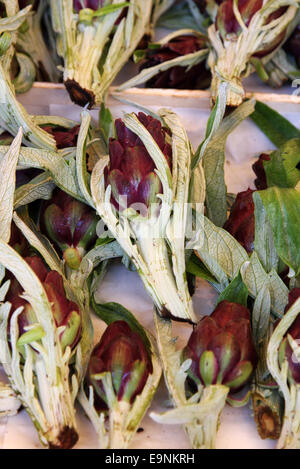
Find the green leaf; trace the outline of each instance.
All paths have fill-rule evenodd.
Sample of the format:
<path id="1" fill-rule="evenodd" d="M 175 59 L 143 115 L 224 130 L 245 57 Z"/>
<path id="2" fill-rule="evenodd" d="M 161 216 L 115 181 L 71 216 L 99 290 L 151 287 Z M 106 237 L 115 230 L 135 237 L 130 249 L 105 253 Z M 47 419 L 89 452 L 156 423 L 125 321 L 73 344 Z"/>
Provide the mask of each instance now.
<path id="1" fill-rule="evenodd" d="M 186 271 L 191 274 L 208 281 L 208 282 L 213 283 L 217 283 L 217 280 L 212 276 L 210 272 L 206 267 L 196 255 L 197 254 L 193 253 L 192 254 L 186 264 Z"/>
<path id="2" fill-rule="evenodd" d="M 178 4 L 174 4 L 163 14 L 162 14 L 158 20 L 157 25 L 160 28 L 164 28 L 174 30 L 184 28 L 203 31 L 202 32 L 206 33 L 206 29 L 204 23 L 207 18 L 199 13 L 202 19 L 201 23 L 198 22 L 191 13 L 188 5 L 184 2 L 179 2 Z"/>
<path id="3" fill-rule="evenodd" d="M 16 189 L 14 196 L 14 207 L 18 208 L 21 206 L 26 205 L 36 200 L 42 199 L 46 200 L 50 200 L 54 189 L 55 185 L 51 177 L 45 172 L 43 172 L 37 176 L 28 183 L 21 186 Z"/>
<path id="4" fill-rule="evenodd" d="M 131 330 L 139 334 L 149 353 L 151 349 L 151 345 L 146 333 L 144 329 L 131 312 L 121 305 L 117 303 L 113 302 L 103 304 L 99 304 L 95 302 L 94 294 L 91 297 L 91 304 L 94 311 L 97 316 L 101 319 L 108 325 L 116 321 L 124 321 L 130 326 Z"/>
<path id="5" fill-rule="evenodd" d="M 93 14 L 94 17 L 99 17 L 104 16 L 111 13 L 115 12 L 117 10 L 130 6 L 130 3 L 128 2 L 121 2 L 123 3 L 116 4 L 112 4 L 104 6 L 95 11 Z"/>
<path id="6" fill-rule="evenodd" d="M 267 187 L 276 186 L 288 188 L 292 188 L 296 186 L 300 179 L 300 138 L 295 138 L 285 142 L 279 149 L 270 154 L 270 160 L 263 162 L 267 180 Z"/>
<path id="7" fill-rule="evenodd" d="M 223 120 L 215 134 L 207 145 L 203 153 L 203 166 L 206 182 L 206 204 L 208 217 L 212 220 L 215 225 L 219 226 L 223 226 L 227 218 L 227 205 L 226 196 L 227 190 L 224 176 L 225 148 L 226 142 L 229 135 L 242 121 L 252 113 L 254 104 L 251 100 L 244 103 Z M 216 107 L 209 119 L 207 130 L 207 135 L 210 135 L 212 130 L 216 112 Z"/>
<path id="8" fill-rule="evenodd" d="M 133 57 L 134 63 L 137 64 L 146 57 L 146 50 L 139 49 L 134 52 Z"/>
<path id="9" fill-rule="evenodd" d="M 270 319 L 271 303 L 271 297 L 269 289 L 267 285 L 263 285 L 258 293 L 256 298 L 254 304 L 252 312 L 252 333 L 255 343 L 258 349 L 259 344 L 265 339 L 268 331 Z"/>
<path id="10" fill-rule="evenodd" d="M 111 138 L 115 138 L 116 136 L 116 131 L 113 117 L 109 108 L 105 107 L 105 103 L 102 103 L 100 108 L 99 117 L 100 130 L 101 130 L 103 137 L 107 145 L 108 145 L 110 137 Z"/>
<path id="11" fill-rule="evenodd" d="M 257 74 L 262 81 L 267 82 L 269 78 L 269 76 L 263 65 L 262 61 L 256 57 L 252 57 L 250 60 L 250 62 L 254 67 L 256 71 Z"/>
<path id="12" fill-rule="evenodd" d="M 250 117 L 254 122 L 260 129 L 271 141 L 278 148 L 288 140 L 295 138 L 300 138 L 300 131 L 294 126 L 286 119 L 277 112 L 265 104 L 259 101 L 256 101 L 255 110 Z"/>
<path id="13" fill-rule="evenodd" d="M 6 32 L 2 34 L 0 38 L 0 56 L 3 56 L 10 46 L 12 42 L 12 36 L 10 33 Z"/>
<path id="14" fill-rule="evenodd" d="M 275 187 L 271 187 L 263 191 L 258 192 L 264 206 L 272 229 L 275 246 L 279 256 L 288 266 L 294 270 L 296 277 L 300 272 L 300 251 L 299 247 L 300 233 L 300 194 L 294 189 L 287 189 Z"/>
<path id="15" fill-rule="evenodd" d="M 272 231 L 264 206 L 258 193 L 254 191 L 253 195 L 253 199 L 255 207 L 255 231 L 254 248 L 265 270 L 269 272 L 273 269 L 278 270 L 279 265 L 278 264 L 279 261 L 277 252 L 274 243 Z"/>
<path id="16" fill-rule="evenodd" d="M 219 296 L 216 304 L 217 304 L 224 300 L 241 304 L 247 307 L 248 292 L 248 288 L 244 283 L 242 279 L 240 272 L 223 291 Z"/>

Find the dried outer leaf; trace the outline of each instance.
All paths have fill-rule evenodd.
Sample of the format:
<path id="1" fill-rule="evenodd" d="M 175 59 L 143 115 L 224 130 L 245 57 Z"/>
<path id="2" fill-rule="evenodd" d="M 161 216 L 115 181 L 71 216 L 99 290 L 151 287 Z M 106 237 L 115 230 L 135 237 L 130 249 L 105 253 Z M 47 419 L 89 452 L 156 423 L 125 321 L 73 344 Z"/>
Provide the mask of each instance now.
<path id="1" fill-rule="evenodd" d="M 24 209 L 17 214 L 15 211 L 13 215 L 13 220 L 16 225 L 20 230 L 27 240 L 30 245 L 38 251 L 46 262 L 50 269 L 57 271 L 64 279 L 64 272 L 63 274 L 62 264 L 56 252 L 51 244 L 48 239 L 37 230 L 34 224 Z"/>
<path id="2" fill-rule="evenodd" d="M 267 389 L 256 384 L 252 391 L 252 405 L 254 417 L 259 435 L 262 439 L 268 438 L 273 440 L 277 440 L 279 439 L 282 426 L 283 406 L 283 400 L 277 389 L 273 390 L 271 389 Z"/>
<path id="3" fill-rule="evenodd" d="M 298 416 L 299 414 L 299 397 L 300 387 L 298 383 L 291 383 L 288 379 L 288 364 L 287 359 L 280 363 L 279 356 L 279 347 L 288 330 L 296 319 L 300 312 L 300 299 L 297 299 L 285 314 L 275 329 L 270 339 L 267 352 L 267 362 L 269 370 L 279 387 L 284 399 L 285 407 L 283 425 L 280 437 L 277 446 L 280 449 L 299 449 L 300 445 L 300 429 Z M 290 345 L 293 350 L 295 358 L 299 361 L 299 345 L 288 335 Z"/>
<path id="4" fill-rule="evenodd" d="M 16 51 L 15 57 L 18 63 L 19 70 L 18 75 L 14 78 L 13 83 L 15 90 L 15 92 L 19 94 L 28 92 L 32 88 L 33 84 L 36 79 L 36 71 L 35 66 L 31 59 L 28 55 Z"/>
<path id="5" fill-rule="evenodd" d="M 223 119 L 225 113 L 226 105 L 227 85 L 224 81 L 220 84 L 218 96 L 208 119 L 206 129 L 205 139 L 201 143 L 198 148 L 193 158 L 192 165 L 192 169 L 196 168 L 200 162 L 204 155 L 207 147 L 219 128 Z"/>
<path id="6" fill-rule="evenodd" d="M 254 100 L 249 100 L 241 105 L 221 122 L 218 129 L 207 145 L 203 153 L 203 166 L 206 182 L 206 205 L 208 217 L 218 226 L 223 226 L 227 218 L 227 205 L 226 198 L 227 190 L 224 177 L 225 147 L 228 136 L 239 124 L 253 112 L 254 108 Z"/>
<path id="7" fill-rule="evenodd" d="M 94 208 L 94 203 L 90 191 L 89 176 L 87 170 L 86 148 L 88 136 L 91 120 L 91 116 L 87 111 L 83 111 L 81 115 L 81 124 L 79 133 L 78 138 L 76 150 L 76 174 L 78 183 L 80 190 L 84 197 L 86 201 L 90 206 Z"/>
<path id="8" fill-rule="evenodd" d="M 251 254 L 250 261 L 246 261 L 241 267 L 241 274 L 244 282 L 247 286 L 252 297 L 256 297 L 263 286 L 268 287 L 271 299 L 271 305 L 272 311 L 277 317 L 281 317 L 285 307 L 288 302 L 288 289 L 275 270 L 270 271 L 272 272 L 266 273 L 255 251 Z"/>
<path id="9" fill-rule="evenodd" d="M 227 231 L 214 225 L 208 218 L 201 214 L 197 214 L 198 222 L 201 227 L 193 240 L 186 247 L 195 249 L 197 253 L 210 270 L 210 266 L 206 263 L 217 263 L 222 272 L 230 278 L 234 278 L 238 275 L 241 265 L 249 259 L 246 251 Z M 215 275 L 218 280 L 217 272 L 211 271 L 213 275 Z"/>
<path id="10" fill-rule="evenodd" d="M 49 49 L 43 37 L 42 28 L 46 28 L 48 35 L 48 41 L 50 33 L 49 28 L 44 26 L 44 25 L 45 13 L 48 7 L 47 2 L 42 1 L 37 5 L 37 10 L 27 17 L 27 24 L 28 26 L 24 31 L 22 27 L 18 32 L 16 48 L 23 52 L 27 53 L 33 61 L 38 71 L 42 68 L 42 79 L 53 83 L 58 82 L 61 74 Z M 39 81 L 40 79 L 40 73 L 39 75 Z"/>
<path id="11" fill-rule="evenodd" d="M 0 34 L 10 31 L 15 31 L 19 29 L 19 28 L 23 23 L 29 17 L 31 9 L 30 5 L 19 11 L 12 14 L 8 13 L 8 16 L 0 19 Z"/>
<path id="12" fill-rule="evenodd" d="M 10 82 L 5 72 L 1 63 L 0 64 L 0 101 L 1 105 L 0 114 L 0 122 L 2 127 L 13 135 L 16 135 L 21 126 L 23 129 L 23 142 L 28 145 L 32 145 L 37 148 L 52 150 L 56 150 L 56 144 L 54 138 L 49 134 L 36 125 L 34 121 L 21 104 L 16 98 L 14 93 L 13 86 Z"/>
<path id="13" fill-rule="evenodd" d="M 45 172 L 34 178 L 28 183 L 21 186 L 15 191 L 14 200 L 14 205 L 15 209 L 41 199 L 50 200 L 54 189 L 55 185 L 51 176 L 50 176 Z"/>
<path id="14" fill-rule="evenodd" d="M 21 402 L 20 401 L 16 396 L 16 395 L 9 384 L 0 381 L 0 421 L 1 423 L 1 418 L 9 416 L 13 416 L 17 414 L 21 406 Z"/>
<path id="15" fill-rule="evenodd" d="M 193 239 L 187 244 L 187 248 L 194 249 L 196 253 L 205 265 L 223 287 L 223 290 L 228 284 L 228 276 L 231 280 L 236 277 L 240 271 L 244 283 L 248 289 L 250 295 L 255 298 L 263 285 L 268 285 L 270 290 L 272 311 L 279 317 L 283 314 L 284 308 L 288 301 L 288 289 L 274 269 L 267 273 L 263 268 L 255 251 L 253 253 L 250 258 L 244 248 L 225 230 L 216 226 L 202 214 L 197 214 L 198 222 L 201 227 Z"/>
<path id="16" fill-rule="evenodd" d="M 9 242 L 11 230 L 11 225 L 13 213 L 14 195 L 16 180 L 16 170 L 22 139 L 22 129 L 19 129 L 19 132 L 9 148 L 0 161 L 0 239 L 6 242 Z"/>
<path id="17" fill-rule="evenodd" d="M 189 293 L 186 276 L 185 253 L 185 242 L 188 218 L 191 214 L 188 203 L 190 178 L 191 174 L 191 158 L 192 158 L 190 141 L 180 119 L 174 112 L 163 109 L 159 111 L 159 113 L 164 122 L 171 131 L 172 137 L 172 148 L 173 202 L 173 212 L 166 231 L 172 256 L 172 268 L 175 278 L 177 287 L 181 294 L 182 299 L 186 305 L 186 308 L 191 310 L 190 316 L 194 316 L 191 297 Z"/>
<path id="18" fill-rule="evenodd" d="M 256 306 L 253 317 L 253 323 L 254 339 L 256 343 L 256 348 L 259 357 L 259 361 L 256 368 L 251 387 L 252 403 L 254 417 L 257 427 L 258 432 L 261 438 L 265 438 L 278 439 L 281 431 L 284 406 L 284 402 L 277 385 L 270 374 L 267 364 L 267 350 L 270 337 L 274 329 L 274 325 L 270 320 L 270 295 L 267 294 L 268 298 L 266 303 L 263 297 L 264 291 L 269 291 L 263 287 L 261 294 L 261 301 L 255 301 L 255 303 L 260 302 Z M 259 334 L 255 333 L 255 328 L 259 329 L 260 318 L 262 324 L 267 322 L 264 319 L 265 314 L 268 323 L 264 333 L 259 341 Z M 255 321 L 259 324 L 254 324 Z"/>
<path id="19" fill-rule="evenodd" d="M 58 152 L 46 150 L 40 150 L 33 148 L 21 147 L 18 165 L 18 169 L 35 168 L 44 170 L 48 172 L 57 186 L 75 198 L 84 202 L 86 201 L 81 193 L 76 179 L 74 155 L 70 154 L 64 158 L 64 150 Z M 0 162 L 9 147 L 4 146 L 0 148 Z"/>

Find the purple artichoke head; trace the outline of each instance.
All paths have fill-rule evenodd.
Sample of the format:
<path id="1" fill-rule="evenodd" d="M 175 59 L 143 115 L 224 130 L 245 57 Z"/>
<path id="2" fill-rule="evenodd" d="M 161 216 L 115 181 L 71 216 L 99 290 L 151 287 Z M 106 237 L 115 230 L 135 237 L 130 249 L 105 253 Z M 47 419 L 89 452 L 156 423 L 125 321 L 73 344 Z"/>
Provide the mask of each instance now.
<path id="1" fill-rule="evenodd" d="M 158 74 L 150 79 L 146 83 L 146 87 L 185 89 L 204 89 L 209 87 L 211 75 L 207 68 L 204 61 L 190 68 L 182 66 L 175 66 Z M 145 58 L 141 61 L 139 69 L 142 70 L 188 54 L 194 53 L 200 50 L 208 47 L 206 38 L 192 35 L 182 35 L 174 38 L 167 43 L 157 48 L 147 48 Z"/>
<path id="2" fill-rule="evenodd" d="M 87 9 L 95 10 L 95 11 L 102 7 L 103 7 L 104 1 L 105 0 L 73 0 L 73 6 L 75 11 L 78 12 L 81 10 L 86 8 Z"/>
<path id="3" fill-rule="evenodd" d="M 65 330 L 60 333 L 60 339 L 63 350 L 68 346 L 74 348 L 80 339 L 81 331 L 81 314 L 77 305 L 73 302 L 68 300 L 65 293 L 62 276 L 55 271 L 49 271 L 39 256 L 32 256 L 24 258 L 42 283 L 50 303 L 54 320 L 57 327 L 65 326 Z M 36 322 L 35 318 L 35 314 L 30 303 L 25 300 L 22 296 L 24 292 L 21 286 L 13 275 L 8 272 L 7 276 L 11 281 L 10 287 L 6 298 L 12 305 L 11 313 L 20 307 L 24 308 L 18 319 L 19 332 L 21 337 L 26 331 L 26 327 Z"/>
<path id="4" fill-rule="evenodd" d="M 253 251 L 254 245 L 255 221 L 254 211 L 253 190 L 248 189 L 245 191 L 238 193 L 235 201 L 231 209 L 230 215 L 227 221 L 225 222 L 224 227 L 246 250 L 249 254 Z"/>
<path id="5" fill-rule="evenodd" d="M 221 36 L 225 39 L 228 34 L 239 34 L 241 31 L 241 27 L 236 18 L 234 13 L 233 6 L 233 0 L 226 0 L 221 3 L 218 9 L 216 20 L 216 27 L 220 32 Z M 242 18 L 246 26 L 248 26 L 252 18 L 257 11 L 261 8 L 263 4 L 263 0 L 238 0 L 238 8 Z"/>
<path id="6" fill-rule="evenodd" d="M 263 162 L 265 161 L 269 161 L 270 160 L 270 156 L 268 154 L 262 153 L 259 157 L 257 161 L 252 165 L 252 168 L 256 176 L 255 183 L 255 185 L 258 190 L 262 190 L 267 189 L 267 180 L 266 173 L 265 171 Z"/>
<path id="7" fill-rule="evenodd" d="M 99 218 L 94 210 L 83 203 L 75 199 L 61 190 L 56 189 L 53 194 L 51 201 L 45 203 L 42 210 L 41 223 L 41 231 L 46 234 L 55 245 L 62 252 L 64 259 L 69 267 L 73 269 L 78 269 L 83 256 L 97 239 L 96 228 Z"/>
<path id="8" fill-rule="evenodd" d="M 80 125 L 75 125 L 73 128 L 69 129 L 51 125 L 45 125 L 47 126 L 42 126 L 43 130 L 44 130 L 53 136 L 56 142 L 57 149 L 63 149 L 65 148 L 76 147 L 77 143 L 78 136 L 80 128 Z"/>
<path id="9" fill-rule="evenodd" d="M 251 334 L 250 321 L 250 313 L 248 309 L 242 305 L 224 300 L 218 304 L 211 316 L 204 317 L 197 325 L 193 331 L 187 344 L 183 352 L 183 360 L 191 359 L 192 363 L 189 372 L 189 378 L 196 385 L 203 384 L 207 386 L 215 384 L 222 384 L 229 387 L 231 393 L 237 392 L 249 381 L 257 362 L 257 355 L 254 346 Z"/>
<path id="10" fill-rule="evenodd" d="M 128 207 L 137 208 L 143 215 L 143 209 L 147 209 L 151 203 L 158 202 L 157 196 L 162 190 L 160 181 L 155 171 L 155 165 L 145 146 L 137 136 L 125 126 L 121 119 L 117 119 L 115 123 L 116 128 L 117 138 L 110 140 L 109 148 L 110 164 L 109 169 L 106 174 L 106 185 L 110 184 L 112 189 L 112 202 L 118 210 L 123 210 Z M 139 120 L 145 127 L 151 135 L 163 153 L 170 167 L 172 159 L 172 147 L 167 141 L 168 130 L 163 128 L 159 120 L 140 112 L 137 116 Z"/>
<path id="11" fill-rule="evenodd" d="M 127 322 L 123 321 L 115 321 L 108 326 L 103 335 L 100 341 L 93 350 L 89 364 L 87 381 L 93 386 L 95 393 L 95 406 L 99 409 L 105 409 L 107 406 L 107 400 L 102 382 L 96 375 L 106 372 L 111 372 L 113 388 L 116 396 L 119 401 L 123 400 L 129 403 L 133 403 L 135 397 L 143 391 L 145 385 L 149 375 L 153 372 L 151 359 L 144 343 L 139 334 L 131 329 Z"/>
<path id="12" fill-rule="evenodd" d="M 224 40 L 231 34 L 239 35 L 242 29 L 234 14 L 233 5 L 233 0 L 226 0 L 221 3 L 218 9 L 216 20 L 216 27 Z M 242 19 L 245 25 L 248 26 L 252 18 L 263 6 L 263 0 L 238 0 L 238 8 Z M 274 40 L 261 50 L 255 52 L 254 56 L 262 57 L 268 54 L 277 47 L 285 36 L 285 31 L 282 31 Z M 266 24 L 280 17 L 286 11 L 286 7 L 281 7 L 266 18 Z"/>

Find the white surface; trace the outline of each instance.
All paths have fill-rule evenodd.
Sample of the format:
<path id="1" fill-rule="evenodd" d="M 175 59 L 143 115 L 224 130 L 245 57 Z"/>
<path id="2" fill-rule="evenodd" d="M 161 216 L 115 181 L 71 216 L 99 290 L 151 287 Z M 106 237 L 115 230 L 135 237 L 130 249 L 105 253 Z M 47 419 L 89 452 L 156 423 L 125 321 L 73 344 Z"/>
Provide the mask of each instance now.
<path id="1" fill-rule="evenodd" d="M 256 128 L 251 122 L 246 121 L 229 136 L 226 153 L 227 159 L 225 169 L 226 182 L 230 192 L 237 192 L 253 185 L 253 175 L 251 165 L 255 156 L 259 153 L 273 148 L 271 144 Z M 99 291 L 99 297 L 103 301 L 115 301 L 122 304 L 133 312 L 144 326 L 153 329 L 152 318 L 152 304 L 150 298 L 146 295 L 141 282 L 136 273 L 129 272 L 122 266 L 113 264 L 105 277 Z M 217 449 L 275 448 L 275 442 L 270 440 L 261 440 L 257 433 L 255 425 L 249 408 L 235 409 L 226 406 L 221 417 L 221 424 L 217 438 Z M 141 424 L 144 431 L 136 434 L 132 442 L 131 448 L 167 448 L 179 449 L 190 448 L 183 430 L 180 426 L 168 426 L 158 425 L 147 416 Z M 0 448 L 39 448 L 40 446 L 35 429 L 25 411 L 21 411 L 17 416 L 6 419 L 0 422 Z M 200 107 L 190 110 L 184 107 L 173 109 L 180 115 L 195 148 L 200 143 L 203 136 L 209 111 Z M 196 312 L 208 314 L 213 310 L 216 293 L 206 282 L 199 280 L 196 293 L 193 299 Z M 80 439 L 75 448 L 96 448 L 97 443 L 96 436 L 91 425 L 78 408 L 78 419 Z M 67 100 L 65 104 L 59 105 L 53 95 L 53 104 L 48 108 L 43 107 L 43 112 L 79 119 L 79 108 L 69 104 Z M 166 389 L 163 381 L 150 409 L 158 411 L 165 409 L 168 398 Z M 191 331 L 190 326 L 178 322 L 174 326 L 174 334 L 179 336 L 178 345 L 182 347 Z M 23 98 L 30 112 L 41 112 L 34 92 Z M 125 111 L 133 110 L 129 107 L 116 102 L 112 109 L 114 117 L 121 117 Z M 291 121 L 300 127 L 300 115 L 296 112 L 284 113 Z M 104 327 L 101 321 L 95 320 L 96 331 L 95 342 L 99 337 Z M 93 117 L 97 119 L 97 111 L 92 111 Z"/>

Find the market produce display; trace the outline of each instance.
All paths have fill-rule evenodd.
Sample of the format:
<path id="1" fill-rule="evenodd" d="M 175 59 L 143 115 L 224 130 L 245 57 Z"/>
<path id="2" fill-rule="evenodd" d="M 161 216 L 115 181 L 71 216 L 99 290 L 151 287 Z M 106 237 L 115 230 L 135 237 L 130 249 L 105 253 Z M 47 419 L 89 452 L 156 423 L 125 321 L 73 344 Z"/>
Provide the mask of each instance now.
<path id="1" fill-rule="evenodd" d="M 225 404 L 234 407 L 251 405 L 259 437 L 277 440 L 277 448 L 300 449 L 299 401 L 300 365 L 299 339 L 300 293 L 300 130 L 276 111 L 260 101 L 246 99 L 242 79 L 255 72 L 273 87 L 297 76 L 298 3 L 290 0 L 266 0 L 187 1 L 162 0 L 98 1 L 77 0 L 0 1 L 0 363 L 8 381 L 0 384 L 0 420 L 25 410 L 37 432 L 42 447 L 72 449 L 80 437 L 76 413 L 79 405 L 93 426 L 99 449 L 127 449 L 150 407 L 160 382 L 164 381 L 171 403 L 161 412 L 147 414 L 158 424 L 183 426 L 192 449 L 214 449 L 216 438 Z M 194 149 L 180 116 L 171 109 L 148 110 L 145 106 L 114 118 L 107 104 L 110 87 L 121 68 L 138 63 L 137 74 L 118 86 L 118 92 L 142 84 L 147 87 L 211 89 L 211 110 L 204 137 Z M 235 194 L 228 193 L 225 181 L 225 151 L 227 138 L 249 118 L 275 146 L 275 150 L 253 156 L 253 187 Z M 112 262 L 122 263 L 129 271 L 136 271 L 153 306 L 154 334 L 120 303 L 100 301 L 97 292 Z M 81 107 L 80 122 L 61 117 L 30 115 L 20 102 L 17 94 L 27 92 L 36 80 L 63 82 L 72 101 Z M 205 280 L 218 295 L 212 314 L 204 317 L 192 302 L 197 278 Z M 177 347 L 173 324 L 189 323 L 192 332 L 183 347 Z M 102 337 L 96 340 L 92 320 L 96 317 L 107 325 Z M 176 29 L 159 40 L 154 39 L 158 25 Z M 90 108 L 99 108 L 98 121 L 92 120 Z"/>

